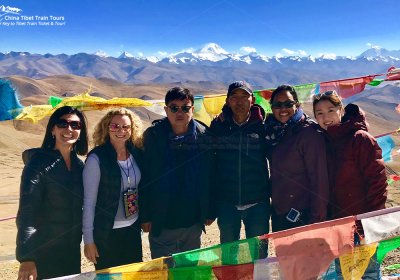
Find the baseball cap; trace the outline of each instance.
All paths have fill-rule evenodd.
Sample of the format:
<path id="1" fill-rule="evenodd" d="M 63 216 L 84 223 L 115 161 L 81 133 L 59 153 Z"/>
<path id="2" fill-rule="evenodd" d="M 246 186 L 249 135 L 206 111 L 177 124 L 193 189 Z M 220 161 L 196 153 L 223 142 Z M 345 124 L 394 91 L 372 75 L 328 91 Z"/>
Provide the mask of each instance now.
<path id="1" fill-rule="evenodd" d="M 250 94 L 251 95 L 253 95 L 253 92 L 251 87 L 247 82 L 243 81 L 236 81 L 232 83 L 229 86 L 227 95 L 228 97 L 232 95 L 234 90 L 235 90 L 239 88 L 244 90 Z"/>

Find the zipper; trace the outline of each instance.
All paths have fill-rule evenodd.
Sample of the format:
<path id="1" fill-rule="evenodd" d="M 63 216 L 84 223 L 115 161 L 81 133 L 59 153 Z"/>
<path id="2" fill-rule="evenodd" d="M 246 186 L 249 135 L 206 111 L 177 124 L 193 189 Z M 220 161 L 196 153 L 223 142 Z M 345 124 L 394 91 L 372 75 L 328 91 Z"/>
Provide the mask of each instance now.
<path id="1" fill-rule="evenodd" d="M 241 149 L 242 145 L 242 131 L 240 131 L 239 145 L 238 150 L 239 154 L 238 171 L 238 175 L 239 183 L 238 181 L 239 193 L 239 206 L 241 206 L 241 191 L 242 173 L 241 167 L 242 159 Z"/>

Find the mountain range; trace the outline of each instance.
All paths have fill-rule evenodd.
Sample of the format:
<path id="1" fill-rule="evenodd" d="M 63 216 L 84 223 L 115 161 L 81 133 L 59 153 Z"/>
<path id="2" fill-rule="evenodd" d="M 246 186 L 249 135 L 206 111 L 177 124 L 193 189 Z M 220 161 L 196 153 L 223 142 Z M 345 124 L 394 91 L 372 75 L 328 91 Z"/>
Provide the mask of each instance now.
<path id="1" fill-rule="evenodd" d="M 163 58 L 151 57 L 136 57 L 124 51 L 119 57 L 108 56 L 103 52 L 98 52 L 94 54 L 80 53 L 71 55 L 63 54 L 32 54 L 28 52 L 16 52 L 0 53 L 0 77 L 18 75 L 37 79 L 57 75 L 74 75 L 97 78 L 106 78 L 129 84 L 164 84 L 194 82 L 203 82 L 227 84 L 235 80 L 245 79 L 256 88 L 263 88 L 274 87 L 282 83 L 300 84 L 325 81 L 355 77 L 372 74 L 385 74 L 389 66 L 400 66 L 400 50 L 392 51 L 376 47 L 371 48 L 356 57 L 350 57 L 330 55 L 323 55 L 319 57 L 307 56 L 283 56 L 279 55 L 270 57 L 255 52 L 244 54 L 230 53 L 215 43 L 210 43 L 200 49 L 196 50 L 191 49 L 176 53 Z"/>

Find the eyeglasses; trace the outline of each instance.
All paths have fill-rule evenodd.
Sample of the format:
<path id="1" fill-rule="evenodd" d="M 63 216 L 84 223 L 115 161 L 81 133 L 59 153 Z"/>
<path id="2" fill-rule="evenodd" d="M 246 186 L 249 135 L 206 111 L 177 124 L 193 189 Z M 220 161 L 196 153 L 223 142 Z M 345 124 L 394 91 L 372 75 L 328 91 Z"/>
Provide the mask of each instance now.
<path id="1" fill-rule="evenodd" d="M 68 126 L 73 130 L 80 130 L 81 128 L 81 122 L 79 121 L 68 121 L 64 119 L 61 119 L 55 124 L 58 128 L 63 129 L 67 128 Z"/>
<path id="2" fill-rule="evenodd" d="M 338 96 L 337 92 L 334 90 L 330 90 L 332 91 L 328 91 L 321 93 L 317 94 L 313 96 L 313 100 L 318 100 L 320 99 L 324 96 L 329 96 L 333 95 Z"/>
<path id="3" fill-rule="evenodd" d="M 183 113 L 189 113 L 190 109 L 194 106 L 185 105 L 183 106 L 168 106 L 169 110 L 173 113 L 177 113 L 179 110 L 180 109 L 181 109 Z"/>
<path id="4" fill-rule="evenodd" d="M 271 105 L 271 107 L 275 109 L 284 108 L 289 108 L 293 107 L 296 103 L 296 101 L 290 100 L 286 100 L 288 101 L 280 102 L 273 102 Z"/>
<path id="5" fill-rule="evenodd" d="M 114 123 L 111 123 L 109 126 L 109 130 L 113 132 L 115 132 L 119 130 L 119 129 L 126 130 L 124 131 L 129 130 L 133 127 L 130 125 L 122 125 Z"/>

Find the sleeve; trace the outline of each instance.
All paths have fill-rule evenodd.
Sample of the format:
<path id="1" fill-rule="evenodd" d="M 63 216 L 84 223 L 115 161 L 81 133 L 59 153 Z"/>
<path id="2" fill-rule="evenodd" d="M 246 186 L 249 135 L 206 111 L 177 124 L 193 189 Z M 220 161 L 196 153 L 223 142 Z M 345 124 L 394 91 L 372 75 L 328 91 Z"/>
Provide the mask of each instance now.
<path id="1" fill-rule="evenodd" d="M 315 223 L 325 221 L 327 217 L 327 210 L 329 198 L 329 182 L 326 152 L 326 144 L 323 135 L 313 128 L 306 132 L 306 141 L 303 146 L 304 152 L 303 156 L 305 167 L 309 181 L 309 190 L 311 193 L 309 223 Z"/>
<path id="2" fill-rule="evenodd" d="M 218 187 L 217 160 L 217 156 L 219 146 L 218 145 L 218 139 L 216 133 L 216 128 L 217 124 L 216 120 L 212 120 L 211 124 L 207 134 L 208 140 L 208 149 L 209 155 L 208 153 L 209 161 L 208 169 L 209 175 L 209 197 L 208 214 L 207 218 L 212 220 L 216 219 L 217 215 L 216 203 L 216 199 L 218 195 Z"/>
<path id="3" fill-rule="evenodd" d="M 387 198 L 387 181 L 384 162 L 382 158 L 382 151 L 374 138 L 368 133 L 362 132 L 356 134 L 353 149 L 355 149 L 356 160 L 366 185 L 367 204 L 369 207 L 369 211 L 384 209 Z"/>
<path id="4" fill-rule="evenodd" d="M 44 195 L 44 185 L 43 178 L 44 166 L 40 162 L 42 158 L 34 158 L 24 167 L 21 178 L 20 191 L 19 207 L 16 220 L 17 229 L 16 252 L 16 257 L 19 262 L 30 261 L 35 261 L 36 257 L 36 251 L 39 244 L 38 236 L 40 233 L 37 223 L 37 219 Z"/>
<path id="5" fill-rule="evenodd" d="M 143 223 L 151 222 L 152 212 L 152 190 L 153 186 L 152 177 L 152 161 L 159 158 L 155 150 L 156 144 L 155 138 L 150 134 L 149 130 L 146 130 L 143 136 L 143 144 L 142 161 L 141 165 L 142 169 L 142 177 L 139 186 L 139 218 L 142 224 Z"/>
<path id="6" fill-rule="evenodd" d="M 85 166 L 83 170 L 83 185 L 84 189 L 83 210 L 82 227 L 83 225 L 83 239 L 85 244 L 94 243 L 93 233 L 95 212 L 96 205 L 99 185 L 101 173 L 100 170 L 99 159 L 96 154 L 92 154 L 87 158 Z"/>

